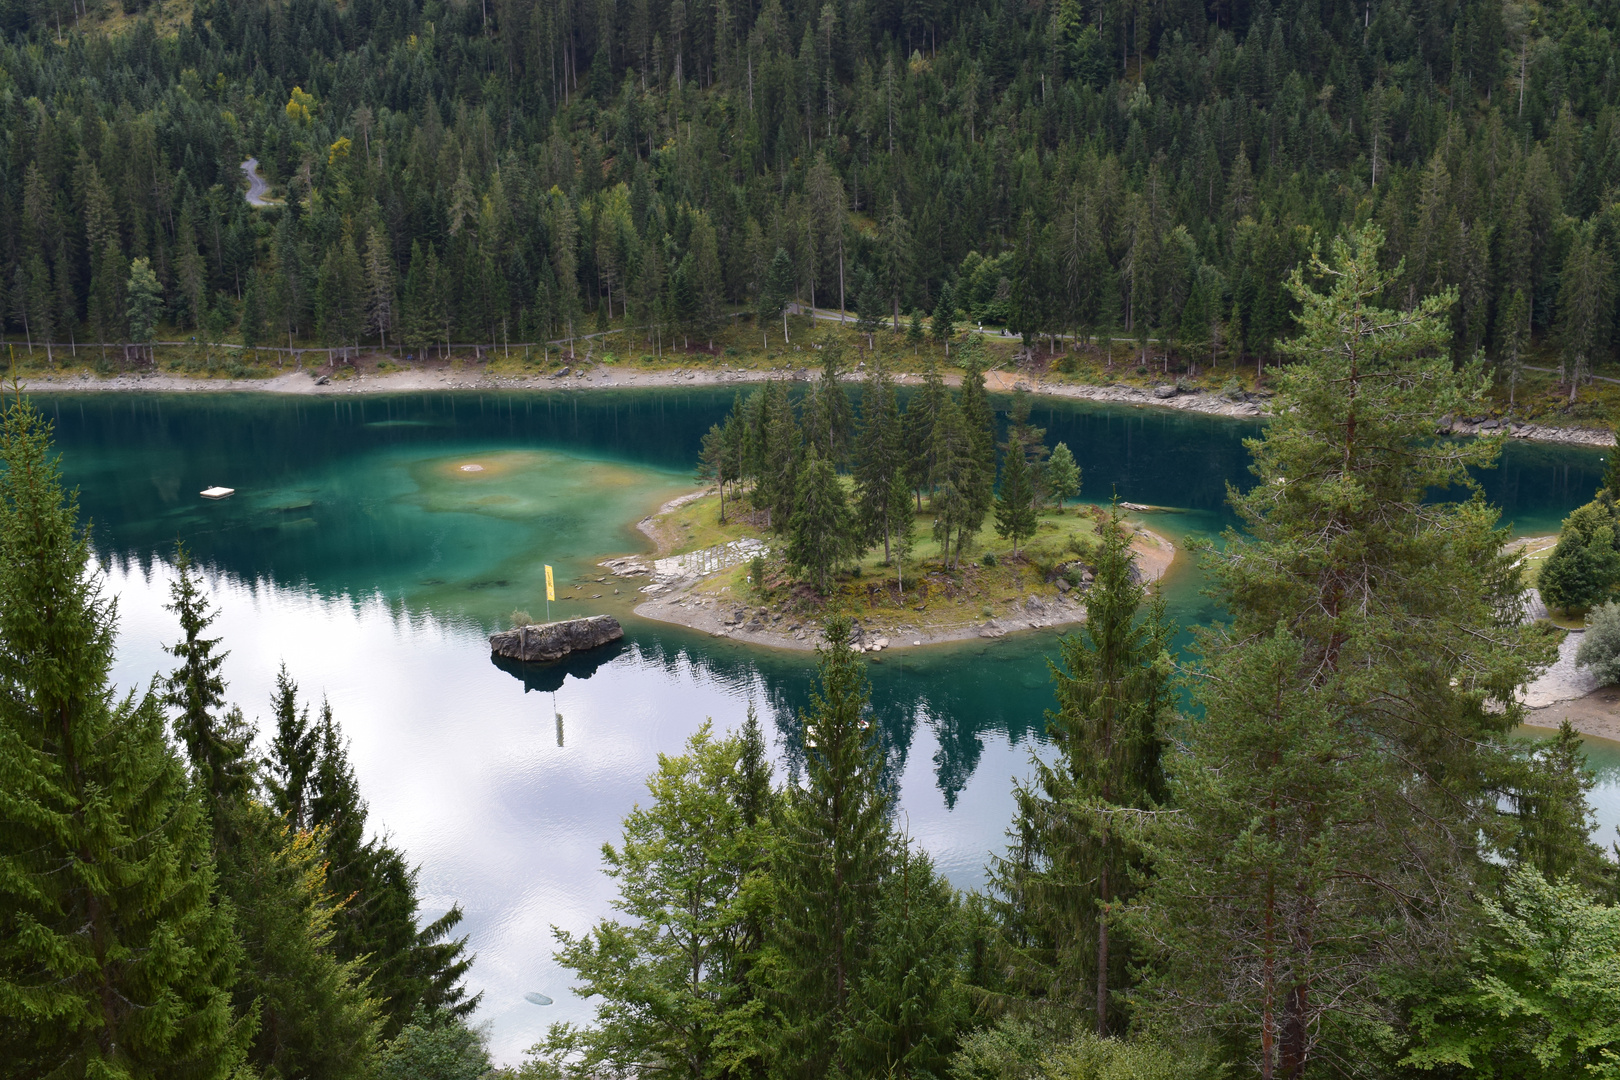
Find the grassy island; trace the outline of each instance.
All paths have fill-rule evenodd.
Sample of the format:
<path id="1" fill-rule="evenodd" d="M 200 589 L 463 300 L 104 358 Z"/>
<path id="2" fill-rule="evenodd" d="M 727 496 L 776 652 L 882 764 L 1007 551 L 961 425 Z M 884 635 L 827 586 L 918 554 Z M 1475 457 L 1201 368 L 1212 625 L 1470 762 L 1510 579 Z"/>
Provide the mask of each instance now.
<path id="1" fill-rule="evenodd" d="M 950 567 L 931 533 L 933 514 L 927 507 L 913 515 L 918 542 L 902 565 L 876 547 L 836 575 L 833 588 L 825 597 L 794 577 L 785 566 L 780 541 L 761 525 L 762 515 L 727 499 L 727 517 L 722 523 L 717 492 L 674 504 L 641 524 L 655 543 L 659 560 L 716 549 L 740 540 L 758 539 L 771 547 L 759 566 L 743 560 L 651 598 L 636 609 L 642 615 L 771 644 L 809 648 L 828 614 L 840 612 L 861 621 L 868 643 L 887 636 L 897 645 L 929 643 L 1074 622 L 1084 617 L 1084 595 L 1093 572 L 1099 518 L 1107 512 L 1096 504 L 1043 509 L 1037 516 L 1036 533 L 1014 556 L 1011 544 L 996 535 L 993 521 L 987 521 L 970 543 L 978 555 Z M 1139 572 L 1149 581 L 1164 576 L 1174 558 L 1175 547 L 1166 539 L 1126 517 Z M 763 568 L 761 583 L 752 579 Z"/>

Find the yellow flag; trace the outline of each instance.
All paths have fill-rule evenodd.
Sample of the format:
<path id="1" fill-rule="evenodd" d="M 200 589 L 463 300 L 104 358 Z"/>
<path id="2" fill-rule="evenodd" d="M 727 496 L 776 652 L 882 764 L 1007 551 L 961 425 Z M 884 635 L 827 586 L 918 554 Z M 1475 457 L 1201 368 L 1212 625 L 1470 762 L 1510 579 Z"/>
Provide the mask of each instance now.
<path id="1" fill-rule="evenodd" d="M 555 597 L 553 573 L 553 569 L 551 565 L 545 565 L 546 597 L 548 601 L 555 601 Z"/>

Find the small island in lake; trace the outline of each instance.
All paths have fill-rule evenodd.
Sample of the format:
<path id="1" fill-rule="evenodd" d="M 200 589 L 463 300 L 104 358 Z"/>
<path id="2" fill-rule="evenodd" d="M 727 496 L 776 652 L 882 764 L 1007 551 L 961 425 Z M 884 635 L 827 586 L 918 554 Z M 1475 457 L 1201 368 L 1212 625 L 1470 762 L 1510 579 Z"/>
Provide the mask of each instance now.
<path id="1" fill-rule="evenodd" d="M 639 526 L 656 545 L 656 556 L 609 559 L 600 565 L 622 578 L 647 578 L 641 590 L 648 598 L 634 608 L 637 615 L 759 645 L 808 650 L 821 643 L 823 617 L 838 608 L 851 615 L 858 645 L 866 652 L 976 638 L 997 638 L 1009 633 L 1083 622 L 1098 514 L 1106 511 L 1096 506 L 1041 511 L 1035 535 L 1014 557 L 987 521 L 979 538 L 980 555 L 946 568 L 936 542 L 925 534 L 933 519 L 927 510 L 917 514 L 918 541 L 899 574 L 877 546 L 838 579 L 827 597 L 789 575 L 777 542 L 757 522 L 757 516 L 728 497 L 726 523 L 719 523 L 719 495 L 710 488 L 668 502 Z M 1165 576 L 1177 552 L 1171 541 L 1126 517 L 1139 574 L 1150 582 Z M 764 569 L 760 584 L 751 580 L 756 569 Z"/>

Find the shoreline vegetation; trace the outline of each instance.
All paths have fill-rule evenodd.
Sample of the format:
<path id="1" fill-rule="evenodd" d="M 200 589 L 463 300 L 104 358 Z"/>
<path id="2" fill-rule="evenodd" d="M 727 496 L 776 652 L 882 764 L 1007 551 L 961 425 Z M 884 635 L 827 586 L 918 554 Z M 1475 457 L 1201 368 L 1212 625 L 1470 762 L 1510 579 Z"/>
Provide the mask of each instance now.
<path id="1" fill-rule="evenodd" d="M 1095 542 L 1095 515 L 1103 508 L 1085 505 L 1040 515 L 1035 550 L 1012 560 L 1003 553 L 990 565 L 968 565 L 954 572 L 927 563 L 925 545 L 919 545 L 916 562 L 905 567 L 905 598 L 902 602 L 893 568 L 882 567 L 879 552 L 860 563 L 861 574 L 844 582 L 829 604 L 814 602 L 800 591 L 778 587 L 763 595 L 751 586 L 748 556 L 762 548 L 764 533 L 735 511 L 726 525 L 716 524 L 719 499 L 711 487 L 677 497 L 638 524 L 655 546 L 653 556 L 609 558 L 598 564 L 619 578 L 651 580 L 639 590 L 648 596 L 632 608 L 637 616 L 759 646 L 808 652 L 825 644 L 825 621 L 836 602 L 852 617 L 856 644 L 876 662 L 890 649 L 935 645 L 1073 625 L 1085 621 L 1084 596 L 1095 568 L 1068 547 L 1072 537 L 1083 544 Z M 1121 519 L 1132 535 L 1131 547 L 1141 579 L 1148 583 L 1161 581 L 1172 568 L 1178 551 L 1168 539 L 1144 527 L 1133 514 Z M 1082 584 L 1073 587 L 1060 571 L 1074 563 Z M 767 581 L 780 577 L 780 570 L 768 556 Z M 995 533 L 988 523 L 979 538 L 986 545 Z M 917 514 L 920 533 L 929 513 Z"/>
<path id="2" fill-rule="evenodd" d="M 623 360 L 611 353 L 540 368 L 531 365 L 432 360 L 401 363 L 368 353 L 349 365 L 259 370 L 239 376 L 196 374 L 151 369 L 100 376 L 91 367 L 19 372 L 19 383 L 25 392 L 267 393 L 322 395 L 371 394 L 463 390 L 627 389 L 758 384 L 780 379 L 804 381 L 816 378 L 819 353 L 807 351 L 778 358 L 723 361 L 703 353 L 677 360 Z M 1239 419 L 1263 417 L 1270 393 L 1251 389 L 1254 372 L 1244 372 L 1249 381 L 1217 388 L 1211 380 L 1161 382 L 1135 375 L 1123 363 L 1111 373 L 1102 368 L 1073 377 L 1054 370 L 992 369 L 985 372 L 986 389 L 999 394 L 1022 389 L 1038 396 L 1180 410 Z M 1601 447 L 1616 445 L 1609 427 L 1523 422 L 1500 416 L 1483 415 L 1470 418 L 1441 417 L 1438 428 L 1450 435 L 1504 434 L 1533 441 Z M 903 365 L 890 376 L 897 386 L 919 386 L 924 380 L 922 356 L 885 356 L 885 363 Z M 947 386 L 960 386 L 962 370 L 942 370 Z M 863 367 L 855 367 L 840 376 L 844 382 L 859 382 Z"/>

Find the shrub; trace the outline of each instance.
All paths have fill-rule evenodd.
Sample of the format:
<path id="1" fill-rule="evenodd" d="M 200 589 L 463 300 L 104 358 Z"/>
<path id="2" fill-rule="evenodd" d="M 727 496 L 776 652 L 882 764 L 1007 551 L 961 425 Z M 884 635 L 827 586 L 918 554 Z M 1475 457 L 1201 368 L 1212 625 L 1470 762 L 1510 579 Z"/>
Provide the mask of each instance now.
<path id="1" fill-rule="evenodd" d="M 1587 629 L 1576 651 L 1576 664 L 1588 668 L 1604 684 L 1620 683 L 1620 604 L 1612 601 L 1598 606 L 1591 612 Z"/>
<path id="2" fill-rule="evenodd" d="M 982 559 L 982 566 L 992 568 L 996 566 L 998 562 L 998 558 L 994 552 L 986 552 Z"/>
<path id="3" fill-rule="evenodd" d="M 1237 401 L 1245 395 L 1241 381 L 1234 375 L 1224 382 L 1221 389 L 1221 394 L 1230 400 Z"/>
<path id="4" fill-rule="evenodd" d="M 521 610 L 514 610 L 511 615 L 511 621 L 513 628 L 517 628 L 534 624 L 534 620 L 528 612 Z"/>

